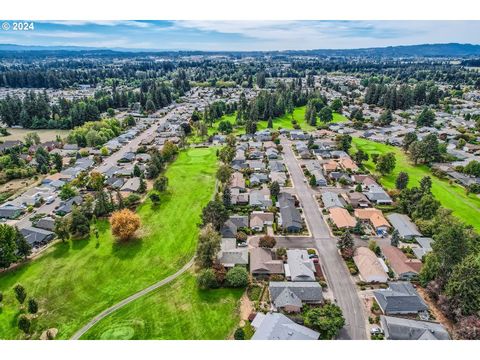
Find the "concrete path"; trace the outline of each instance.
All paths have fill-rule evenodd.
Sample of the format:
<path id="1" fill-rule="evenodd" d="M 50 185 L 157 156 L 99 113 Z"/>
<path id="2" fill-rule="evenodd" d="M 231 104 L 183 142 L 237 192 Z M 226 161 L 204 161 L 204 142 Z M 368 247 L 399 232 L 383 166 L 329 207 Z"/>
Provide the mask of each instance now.
<path id="1" fill-rule="evenodd" d="M 194 258 L 192 258 L 187 264 L 175 273 L 164 279 L 134 294 L 105 310 L 96 316 L 91 320 L 71 337 L 71 340 L 78 340 L 91 328 L 97 323 L 112 313 L 128 304 L 153 291 L 171 282 L 189 269 L 194 263 Z"/>

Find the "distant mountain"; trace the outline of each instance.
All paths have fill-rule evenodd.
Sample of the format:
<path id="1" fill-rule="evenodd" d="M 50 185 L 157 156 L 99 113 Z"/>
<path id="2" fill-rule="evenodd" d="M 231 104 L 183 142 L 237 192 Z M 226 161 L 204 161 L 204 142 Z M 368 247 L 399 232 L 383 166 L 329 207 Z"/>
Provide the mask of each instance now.
<path id="1" fill-rule="evenodd" d="M 271 51 L 216 51 L 178 50 L 115 48 L 104 48 L 73 46 L 37 46 L 10 44 L 0 44 L 0 56 L 2 52 L 21 52 L 25 53 L 42 51 L 51 53 L 68 52 L 79 52 L 109 54 L 125 54 L 130 53 L 179 55 L 179 54 L 202 55 L 214 54 L 223 55 L 242 55 L 251 56 L 274 55 L 334 56 L 383 57 L 473 57 L 480 56 L 480 45 L 452 43 L 444 44 L 425 44 L 383 47 L 348 49 L 323 49 L 301 50 Z"/>

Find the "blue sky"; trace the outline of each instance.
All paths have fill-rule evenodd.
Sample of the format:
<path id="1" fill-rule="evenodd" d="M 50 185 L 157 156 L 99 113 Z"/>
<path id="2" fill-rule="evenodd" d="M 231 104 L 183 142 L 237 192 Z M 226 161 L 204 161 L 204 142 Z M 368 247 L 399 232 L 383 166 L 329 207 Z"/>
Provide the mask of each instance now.
<path id="1" fill-rule="evenodd" d="M 270 50 L 336 48 L 352 48 L 454 42 L 480 44 L 480 21 L 202 21 L 128 21 L 35 21 L 35 30 L 28 32 L 0 31 L 0 43 L 31 45 L 64 46 L 81 46 L 115 48 L 193 50 Z"/>

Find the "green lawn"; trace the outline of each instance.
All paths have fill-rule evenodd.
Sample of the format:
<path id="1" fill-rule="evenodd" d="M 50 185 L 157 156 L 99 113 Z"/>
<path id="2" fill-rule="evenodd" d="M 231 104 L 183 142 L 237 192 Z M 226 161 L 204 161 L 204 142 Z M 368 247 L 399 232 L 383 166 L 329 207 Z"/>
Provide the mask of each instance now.
<path id="1" fill-rule="evenodd" d="M 305 116 L 306 106 L 294 108 L 293 114 L 287 114 L 277 118 L 273 119 L 273 127 L 276 131 L 281 128 L 286 129 L 293 129 L 292 116 L 294 121 L 295 120 L 302 130 L 309 131 L 315 130 L 315 127 L 308 124 L 305 120 Z M 334 113 L 332 123 L 337 123 L 344 122 L 348 120 L 343 114 Z M 267 129 L 268 121 L 259 121 L 257 127 L 260 130 Z M 317 126 L 322 123 L 317 119 Z"/>
<path id="2" fill-rule="evenodd" d="M 274 130 L 283 129 L 294 129 L 291 119 L 295 120 L 302 130 L 309 131 L 315 130 L 316 128 L 308 124 L 305 120 L 305 116 L 306 106 L 304 106 L 295 108 L 292 114 L 287 114 L 272 120 Z M 236 113 L 229 115 L 225 115 L 214 123 L 208 130 L 208 135 L 210 136 L 218 133 L 218 124 L 222 121 L 229 121 L 234 126 L 233 135 L 241 135 L 245 133 L 244 127 L 235 127 L 236 117 Z M 333 119 L 331 123 L 341 123 L 349 120 L 344 115 L 337 113 L 333 113 Z M 262 130 L 267 129 L 268 121 L 259 120 L 257 124 L 257 129 Z M 194 134 L 189 137 L 191 143 L 201 143 L 202 141 L 201 137 Z M 322 124 L 319 120 L 317 124 Z"/>
<path id="3" fill-rule="evenodd" d="M 127 305 L 98 323 L 84 335 L 81 339 L 113 339 L 117 340 L 138 339 L 179 339 L 192 340 L 207 339 L 214 340 L 227 338 L 239 322 L 238 305 L 243 289 L 233 289 L 199 290 L 196 283 L 196 278 L 191 272 L 187 272 L 171 283 Z"/>
<path id="4" fill-rule="evenodd" d="M 12 287 L 19 282 L 25 287 L 28 294 L 40 301 L 40 315 L 35 323 L 36 337 L 45 329 L 54 327 L 59 329 L 58 338 L 64 339 L 68 338 L 91 318 L 106 308 L 137 291 L 146 287 L 177 271 L 194 255 L 201 211 L 204 205 L 210 200 L 215 188 L 215 174 L 217 163 L 214 147 L 207 149 L 192 149 L 180 153 L 176 161 L 167 168 L 166 175 L 169 179 L 169 190 L 162 197 L 161 205 L 153 210 L 150 202 L 146 201 L 138 210 L 143 224 L 139 234 L 140 239 L 129 244 L 117 244 L 111 236 L 108 221 L 99 221 L 99 242 L 95 238 L 56 244 L 39 258 L 14 271 L 0 274 L 0 290 L 4 295 L 3 307 L 0 307 L 0 339 L 23 338 L 16 325 L 19 312 L 19 307 L 14 298 Z"/>
<path id="5" fill-rule="evenodd" d="M 455 215 L 466 223 L 471 225 L 478 231 L 480 231 L 480 223 L 478 220 L 480 217 L 480 198 L 473 194 L 466 195 L 464 188 L 457 184 L 450 185 L 448 181 L 440 179 L 432 175 L 430 169 L 426 166 L 414 166 L 409 160 L 406 154 L 400 148 L 383 144 L 360 138 L 353 138 L 353 147 L 357 149 L 361 149 L 370 155 L 374 153 L 382 154 L 389 152 L 394 152 L 397 160 L 396 167 L 392 174 L 383 177 L 381 181 L 384 186 L 390 189 L 395 187 L 395 179 L 400 171 L 406 171 L 409 175 L 409 186 L 413 186 L 418 184 L 422 177 L 427 176 L 431 176 L 432 180 L 432 192 L 445 208 L 451 209 Z M 374 171 L 374 165 L 371 160 L 366 165 L 369 170 Z"/>

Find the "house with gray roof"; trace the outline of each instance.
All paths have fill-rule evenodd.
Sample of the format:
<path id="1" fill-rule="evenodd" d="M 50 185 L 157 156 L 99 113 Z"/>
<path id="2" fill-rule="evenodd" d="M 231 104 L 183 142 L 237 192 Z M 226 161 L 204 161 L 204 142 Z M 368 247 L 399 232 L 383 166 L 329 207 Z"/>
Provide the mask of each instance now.
<path id="1" fill-rule="evenodd" d="M 268 183 L 269 182 L 269 178 L 266 174 L 260 173 L 253 173 L 250 177 L 249 182 L 250 180 L 250 186 L 256 186 L 264 183 Z"/>
<path id="2" fill-rule="evenodd" d="M 380 186 L 378 185 L 371 185 L 368 191 L 364 193 L 371 202 L 381 205 L 388 205 L 393 203 L 393 201 L 386 191 Z"/>
<path id="3" fill-rule="evenodd" d="M 270 171 L 275 172 L 285 172 L 285 166 L 283 162 L 279 161 L 271 160 L 273 161 L 269 161 L 268 167 Z"/>
<path id="4" fill-rule="evenodd" d="M 323 296 L 322 289 L 318 282 L 277 282 L 271 281 L 269 284 L 269 288 L 270 298 L 275 308 L 283 310 L 287 312 L 298 312 L 301 310 L 303 303 L 314 304 L 319 304 L 323 303 Z"/>
<path id="5" fill-rule="evenodd" d="M 19 206 L 9 203 L 5 204 L 0 205 L 0 218 L 10 219 L 14 219 L 17 218 L 24 212 L 25 208 L 20 206 Z"/>
<path id="6" fill-rule="evenodd" d="M 290 280 L 296 282 L 302 282 L 315 281 L 315 270 L 313 262 L 309 257 L 307 250 L 301 249 L 292 249 L 287 251 L 287 263 L 285 266 L 286 277 Z"/>
<path id="7" fill-rule="evenodd" d="M 270 192 L 268 188 L 263 188 L 259 190 L 251 190 L 249 193 L 249 205 L 253 207 L 257 207 L 264 210 L 271 206 L 272 206 L 272 201 L 270 197 Z"/>
<path id="8" fill-rule="evenodd" d="M 224 224 L 220 231 L 222 237 L 227 238 L 235 238 L 236 235 L 238 231 L 238 229 L 244 228 L 248 228 L 249 224 L 249 220 L 248 216 L 244 215 L 231 215 L 227 221 Z"/>
<path id="9" fill-rule="evenodd" d="M 410 282 L 388 282 L 389 287 L 386 289 L 378 289 L 373 292 L 375 298 L 382 311 L 385 315 L 398 314 L 416 314 L 428 310 L 428 307 Z"/>
<path id="10" fill-rule="evenodd" d="M 33 246 L 44 244 L 53 239 L 54 237 L 54 233 L 50 231 L 38 228 L 34 228 L 34 227 L 29 226 L 19 229 L 21 233 L 25 238 L 28 243 Z"/>
<path id="11" fill-rule="evenodd" d="M 447 331 L 441 324 L 433 322 L 408 319 L 381 315 L 380 320 L 381 327 L 383 328 L 386 340 L 450 340 L 450 337 Z"/>
<path id="12" fill-rule="evenodd" d="M 421 233 L 418 230 L 416 226 L 410 219 L 407 215 L 397 213 L 394 213 L 387 215 L 389 221 L 403 239 L 412 239 L 416 237 L 421 237 Z"/>
<path id="13" fill-rule="evenodd" d="M 428 237 L 417 237 L 415 239 L 419 246 L 412 249 L 416 257 L 421 260 L 427 254 L 432 251 L 431 242 L 432 244 L 433 239 Z"/>
<path id="14" fill-rule="evenodd" d="M 326 191 L 328 192 L 324 192 L 321 194 L 323 205 L 323 207 L 327 209 L 334 207 L 339 207 L 343 208 L 344 206 L 340 200 L 338 196 L 338 194 L 332 192 Z"/>
<path id="15" fill-rule="evenodd" d="M 53 231 L 55 227 L 55 221 L 52 217 L 48 217 L 48 216 L 40 219 L 35 223 L 35 227 L 38 228 L 50 231 Z"/>
<path id="16" fill-rule="evenodd" d="M 300 232 L 303 227 L 303 221 L 299 211 L 295 206 L 295 202 L 291 194 L 287 193 L 280 193 L 278 197 L 279 206 L 280 210 L 280 216 L 278 220 L 279 225 L 284 229 L 289 232 Z"/>
<path id="17" fill-rule="evenodd" d="M 317 332 L 306 327 L 296 323 L 283 314 L 277 313 L 266 313 L 268 314 L 258 313 L 252 323 L 252 325 L 256 330 L 251 340 L 318 340 L 320 334 Z"/>
<path id="18" fill-rule="evenodd" d="M 235 267 L 233 266 L 237 265 L 248 265 L 249 256 L 247 247 L 237 247 L 236 238 L 222 238 L 221 243 L 221 247 L 219 252 L 217 258 L 220 264 L 227 268 Z"/>
<path id="19" fill-rule="evenodd" d="M 140 188 L 140 186 L 141 182 L 139 177 L 135 177 L 128 179 L 125 183 L 121 188 L 120 190 L 122 191 L 129 192 L 137 192 Z"/>
<path id="20" fill-rule="evenodd" d="M 65 201 L 61 201 L 59 208 L 54 212 L 57 214 L 61 216 L 65 215 L 69 213 L 73 210 L 73 206 L 82 204 L 83 200 L 82 197 L 78 195 L 74 197 Z"/>

